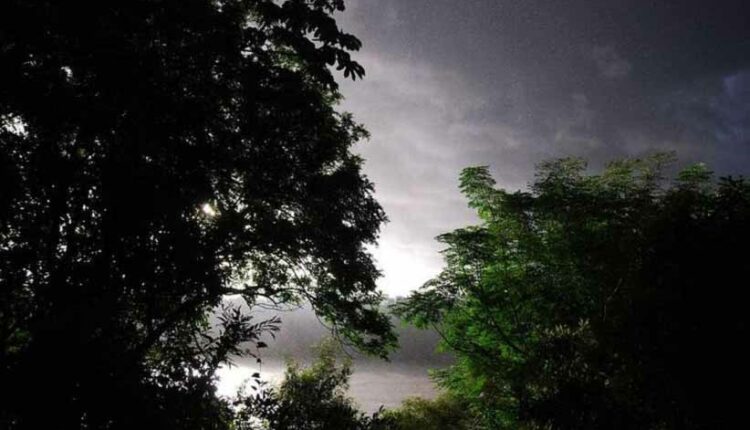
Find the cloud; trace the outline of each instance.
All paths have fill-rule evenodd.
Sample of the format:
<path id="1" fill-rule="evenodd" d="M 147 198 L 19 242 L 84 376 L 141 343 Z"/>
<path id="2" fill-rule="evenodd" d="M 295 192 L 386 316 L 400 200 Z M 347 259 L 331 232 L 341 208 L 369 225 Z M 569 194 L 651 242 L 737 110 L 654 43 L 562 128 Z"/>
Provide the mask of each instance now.
<path id="1" fill-rule="evenodd" d="M 725 11 L 714 17 L 701 13 L 716 9 L 703 3 L 690 5 L 707 25 L 701 28 L 672 14 L 672 8 L 644 2 L 636 6 L 613 1 L 594 4 L 581 0 L 564 5 L 542 1 L 501 6 L 492 2 L 477 2 L 474 7 L 457 10 L 453 1 L 352 0 L 350 14 L 342 14 L 342 26 L 364 39 L 364 51 L 355 55 L 368 72 L 363 81 L 341 83 L 346 100 L 344 106 L 372 132 L 372 141 L 357 148 L 367 160 L 365 170 L 376 185 L 376 195 L 392 220 L 383 231 L 380 247 L 373 250 L 385 275 L 380 285 L 389 294 L 404 294 L 436 274 L 442 266 L 436 235 L 477 221 L 457 189 L 458 172 L 468 165 L 490 165 L 499 186 L 512 190 L 522 188 L 532 179 L 536 162 L 562 156 L 584 156 L 595 170 L 614 158 L 643 155 L 662 150 L 676 150 L 682 162 L 704 161 L 722 172 L 745 173 L 749 165 L 750 81 L 747 60 L 741 53 L 747 30 L 739 22 L 726 27 Z M 664 39 L 662 21 L 673 22 L 672 38 Z M 642 16 L 657 14 L 664 19 L 643 22 Z M 627 31 L 640 24 L 637 34 Z M 533 21 L 519 19 L 533 14 Z M 591 40 L 607 41 L 592 46 Z M 704 49 L 710 45 L 727 49 Z"/>
<path id="2" fill-rule="evenodd" d="M 722 157 L 717 161 L 727 166 L 730 172 L 736 172 L 744 170 L 750 163 L 750 69 L 745 69 L 725 77 L 722 81 L 723 92 L 713 101 L 712 105 L 717 117 L 718 124 L 716 134 L 716 139 L 723 148 Z"/>
<path id="3" fill-rule="evenodd" d="M 552 98 L 525 91 L 525 84 L 518 84 L 501 100 L 512 99 L 510 104 L 498 104 L 501 95 L 495 92 L 482 92 L 471 84 L 470 76 L 414 58 L 389 55 L 381 51 L 367 51 L 357 56 L 368 72 L 364 81 L 342 82 L 342 90 L 347 98 L 343 106 L 371 130 L 372 140 L 357 148 L 367 160 L 365 171 L 376 184 L 376 195 L 392 221 L 384 228 L 379 247 L 372 251 L 385 275 L 379 286 L 390 295 L 404 295 L 437 274 L 442 266 L 439 244 L 434 239 L 437 235 L 478 221 L 458 190 L 457 178 L 462 168 L 472 165 L 490 165 L 499 186 L 512 190 L 523 188 L 533 177 L 535 164 L 545 159 L 562 156 L 581 156 L 590 160 L 593 168 L 598 168 L 611 159 L 624 156 L 640 156 L 657 151 L 677 150 L 682 162 L 705 161 L 712 165 L 725 162 L 728 153 L 736 160 L 748 160 L 736 155 L 738 142 L 747 136 L 747 109 L 743 109 L 750 81 L 746 74 L 736 74 L 722 79 L 712 79 L 652 95 L 639 93 L 632 83 L 603 91 L 591 86 Z M 621 59 L 608 48 L 602 74 L 611 78 L 622 75 L 630 68 L 619 64 Z"/>
<path id="4" fill-rule="evenodd" d="M 632 65 L 618 54 L 613 47 L 609 46 L 604 47 L 598 46 L 593 48 L 592 57 L 601 75 L 607 78 L 614 79 L 623 78 L 629 75 L 632 69 Z"/>
<path id="5" fill-rule="evenodd" d="M 419 286 L 439 272 L 442 265 L 440 246 L 434 239 L 437 235 L 478 221 L 458 190 L 458 176 L 462 168 L 472 165 L 493 164 L 499 156 L 511 160 L 526 152 L 523 148 L 524 137 L 510 126 L 481 119 L 488 104 L 484 96 L 471 89 L 465 80 L 453 72 L 407 59 L 399 59 L 372 53 L 366 53 L 357 57 L 367 70 L 367 79 L 353 83 L 343 83 L 342 91 L 347 96 L 342 109 L 353 112 L 357 120 L 365 124 L 372 136 L 371 140 L 357 148 L 367 160 L 365 170 L 376 186 L 376 196 L 384 207 L 391 221 L 384 229 L 379 247 L 373 251 L 385 275 L 380 284 L 382 289 L 392 295 L 401 295 Z M 497 177 L 505 186 L 522 187 L 526 181 L 525 170 L 533 165 L 522 160 L 502 168 Z"/>
<path id="6" fill-rule="evenodd" d="M 595 122 L 597 118 L 596 112 L 592 109 L 588 97 L 582 93 L 573 93 L 570 99 L 570 107 L 556 122 L 556 132 L 554 138 L 555 143 L 579 152 L 587 151 L 600 145 L 600 141 L 595 134 Z"/>

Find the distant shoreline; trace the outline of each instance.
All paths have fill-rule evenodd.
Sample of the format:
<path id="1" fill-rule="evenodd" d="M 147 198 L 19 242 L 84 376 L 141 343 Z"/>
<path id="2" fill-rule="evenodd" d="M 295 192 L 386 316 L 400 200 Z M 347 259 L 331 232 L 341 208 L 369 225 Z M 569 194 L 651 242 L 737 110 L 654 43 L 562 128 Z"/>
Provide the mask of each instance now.
<path id="1" fill-rule="evenodd" d="M 355 361 L 353 365 L 353 373 L 350 381 L 349 394 L 361 408 L 365 412 L 372 413 L 378 410 L 381 405 L 386 408 L 398 407 L 405 398 L 413 397 L 434 398 L 439 391 L 428 375 L 428 367 L 424 364 L 413 363 L 365 362 Z M 218 394 L 224 396 L 233 396 L 244 380 L 249 379 L 253 373 L 259 372 L 262 380 L 266 381 L 272 384 L 278 384 L 282 380 L 285 367 L 284 361 L 279 360 L 271 360 L 263 363 L 259 370 L 259 366 L 246 364 L 239 364 L 231 368 L 223 368 L 219 371 Z"/>

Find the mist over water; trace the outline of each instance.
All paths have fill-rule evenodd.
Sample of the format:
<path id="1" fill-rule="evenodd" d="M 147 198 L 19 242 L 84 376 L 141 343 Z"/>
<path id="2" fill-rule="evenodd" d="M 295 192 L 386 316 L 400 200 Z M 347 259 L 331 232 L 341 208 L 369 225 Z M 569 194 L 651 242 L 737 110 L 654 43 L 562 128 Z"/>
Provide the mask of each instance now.
<path id="1" fill-rule="evenodd" d="M 381 406 L 388 408 L 398 407 L 404 399 L 411 397 L 433 398 L 437 393 L 437 389 L 428 376 L 427 366 L 415 364 L 381 363 L 355 362 L 348 392 L 364 412 L 371 413 L 377 411 Z M 223 396 L 233 396 L 241 386 L 243 382 L 249 379 L 254 372 L 258 372 L 258 366 L 244 364 L 234 367 L 221 369 L 219 373 L 218 393 Z M 275 360 L 262 365 L 261 379 L 275 385 L 279 384 L 283 379 L 285 366 L 283 362 Z"/>
<path id="2" fill-rule="evenodd" d="M 399 406 L 404 399 L 417 396 L 432 399 L 437 393 L 437 388 L 429 376 L 428 370 L 448 366 L 453 359 L 448 355 L 435 352 L 440 337 L 432 331 L 415 329 L 394 319 L 394 325 L 399 337 L 399 348 L 389 355 L 389 362 L 378 358 L 353 354 L 352 376 L 349 382 L 349 393 L 363 411 L 370 413 L 377 411 L 379 407 L 391 408 Z M 265 337 L 268 348 L 261 351 L 262 363 L 256 363 L 254 359 L 243 358 L 235 360 L 234 366 L 222 367 L 218 373 L 219 378 L 217 388 L 220 395 L 232 397 L 255 372 L 260 373 L 261 379 L 275 386 L 282 381 L 287 361 L 293 360 L 303 366 L 311 364 L 315 357 L 314 346 L 331 334 L 308 307 L 289 311 L 252 310 L 252 314 L 261 321 L 277 314 L 283 322 L 275 338 Z"/>

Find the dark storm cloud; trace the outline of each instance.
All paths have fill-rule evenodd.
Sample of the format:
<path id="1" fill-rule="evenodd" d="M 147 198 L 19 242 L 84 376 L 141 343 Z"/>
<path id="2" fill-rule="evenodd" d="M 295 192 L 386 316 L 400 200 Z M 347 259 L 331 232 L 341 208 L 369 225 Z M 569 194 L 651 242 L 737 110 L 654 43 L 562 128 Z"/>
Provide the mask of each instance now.
<path id="1" fill-rule="evenodd" d="M 490 164 L 501 186 L 520 188 L 532 177 L 534 164 L 548 157 L 571 155 L 585 156 L 596 166 L 619 156 L 635 156 L 659 150 L 676 150 L 682 162 L 705 161 L 722 173 L 747 173 L 750 168 L 750 107 L 750 15 L 744 1 L 591 1 L 365 0 L 351 1 L 341 23 L 366 43 L 360 58 L 369 72 L 364 82 L 345 85 L 346 105 L 372 131 L 373 139 L 361 149 L 368 161 L 367 171 L 377 184 L 377 192 L 392 221 L 386 229 L 378 256 L 387 275 L 383 285 L 390 292 L 413 288 L 441 267 L 432 236 L 474 220 L 456 191 L 456 177 L 462 167 L 473 164 Z"/>

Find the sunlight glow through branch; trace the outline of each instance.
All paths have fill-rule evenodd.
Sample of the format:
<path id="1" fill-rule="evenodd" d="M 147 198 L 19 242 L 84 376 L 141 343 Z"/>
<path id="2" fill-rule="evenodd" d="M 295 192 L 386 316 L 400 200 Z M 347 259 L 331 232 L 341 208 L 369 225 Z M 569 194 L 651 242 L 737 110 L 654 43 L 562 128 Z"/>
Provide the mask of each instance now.
<path id="1" fill-rule="evenodd" d="M 216 210 L 214 209 L 212 205 L 208 203 L 204 203 L 201 208 L 201 210 L 206 216 L 211 217 L 215 217 L 217 214 Z"/>

